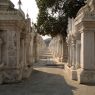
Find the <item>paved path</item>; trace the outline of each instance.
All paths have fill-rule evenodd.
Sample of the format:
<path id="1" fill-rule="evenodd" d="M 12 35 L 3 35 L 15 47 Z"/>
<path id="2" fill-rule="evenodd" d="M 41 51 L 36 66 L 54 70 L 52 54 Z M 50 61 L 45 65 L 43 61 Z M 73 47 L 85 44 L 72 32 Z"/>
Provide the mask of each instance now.
<path id="1" fill-rule="evenodd" d="M 69 80 L 65 75 L 64 72 L 63 66 L 62 64 L 56 65 L 55 64 L 55 63 L 52 58 L 51 53 L 47 50 L 43 51 L 40 52 L 44 55 L 42 57 L 41 55 L 41 58 L 38 63 L 34 64 L 34 70 L 30 78 L 31 79 L 25 80 L 23 80 L 23 82 L 15 84 L 8 84 L 0 85 L 0 95 L 95 95 L 95 88 L 94 84 L 93 86 L 78 84 L 77 82 Z M 44 51 L 44 54 L 43 53 Z"/>

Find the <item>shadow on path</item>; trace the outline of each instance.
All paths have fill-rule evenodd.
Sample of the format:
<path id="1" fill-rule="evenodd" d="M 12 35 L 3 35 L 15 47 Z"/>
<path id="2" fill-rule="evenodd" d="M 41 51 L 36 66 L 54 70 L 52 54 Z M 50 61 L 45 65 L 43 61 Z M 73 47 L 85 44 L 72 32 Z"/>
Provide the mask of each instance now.
<path id="1" fill-rule="evenodd" d="M 35 68 L 40 68 L 44 67 L 51 68 L 57 68 L 64 69 L 64 64 L 57 64 L 54 60 L 46 59 L 45 60 L 41 59 L 40 60 L 32 66 Z"/>
<path id="2" fill-rule="evenodd" d="M 48 73 L 40 71 L 34 70 L 32 74 L 32 77 L 28 80 L 23 81 L 22 83 L 16 84 L 10 84 L 0 85 L 0 95 L 73 95 L 73 94 L 72 90 L 76 90 L 76 88 L 67 84 L 63 76 L 55 74 Z"/>

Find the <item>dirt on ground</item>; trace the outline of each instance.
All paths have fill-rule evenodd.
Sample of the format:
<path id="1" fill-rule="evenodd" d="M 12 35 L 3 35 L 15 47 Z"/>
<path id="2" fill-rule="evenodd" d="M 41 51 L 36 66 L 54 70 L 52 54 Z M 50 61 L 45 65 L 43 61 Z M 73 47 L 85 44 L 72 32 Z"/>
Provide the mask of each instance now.
<path id="1" fill-rule="evenodd" d="M 87 85 L 79 84 L 75 81 L 69 80 L 66 76 L 64 72 L 64 64 L 60 64 L 56 65 L 50 53 L 48 53 L 49 51 L 47 53 L 43 54 L 38 62 L 34 64 L 34 68 L 30 78 L 19 83 L 7 84 L 0 85 L 0 95 L 95 95 L 95 85 Z"/>

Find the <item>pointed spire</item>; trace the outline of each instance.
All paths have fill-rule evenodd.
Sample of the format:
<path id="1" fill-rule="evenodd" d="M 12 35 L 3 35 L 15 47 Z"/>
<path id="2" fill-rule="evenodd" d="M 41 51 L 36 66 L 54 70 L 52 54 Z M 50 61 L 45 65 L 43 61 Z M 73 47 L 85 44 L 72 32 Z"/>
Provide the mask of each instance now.
<path id="1" fill-rule="evenodd" d="M 29 18 L 29 14 L 27 12 L 26 17 Z"/>
<path id="2" fill-rule="evenodd" d="M 21 9 L 22 2 L 21 1 L 21 0 L 18 1 L 19 9 Z"/>
<path id="3" fill-rule="evenodd" d="M 26 17 L 29 18 L 28 10 L 27 8 L 27 12 Z"/>

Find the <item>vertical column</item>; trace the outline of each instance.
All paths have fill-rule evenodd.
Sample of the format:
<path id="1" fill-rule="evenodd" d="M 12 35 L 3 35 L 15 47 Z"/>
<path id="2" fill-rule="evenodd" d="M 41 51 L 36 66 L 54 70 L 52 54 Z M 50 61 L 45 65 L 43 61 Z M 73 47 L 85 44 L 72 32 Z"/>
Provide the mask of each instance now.
<path id="1" fill-rule="evenodd" d="M 17 38 L 17 68 L 19 66 L 20 60 L 20 40 L 21 34 L 22 33 L 18 32 L 16 33 L 17 37 L 16 40 Z M 19 30 L 18 29 L 18 31 L 19 31 Z"/>
<path id="2" fill-rule="evenodd" d="M 61 61 L 62 53 L 62 44 L 63 46 L 61 35 L 58 42 L 59 44 L 59 48 L 58 52 L 60 53 L 58 53 L 59 61 Z"/>
<path id="3" fill-rule="evenodd" d="M 91 32 L 89 32 L 85 31 L 87 32 L 82 32 L 81 35 L 81 68 L 84 69 L 89 69 L 90 70 L 95 69 L 95 51 L 94 53 L 95 49 L 94 51 L 95 47 L 94 44 L 95 46 L 94 36 L 95 36 L 93 31 Z"/>
<path id="4" fill-rule="evenodd" d="M 95 32 L 93 31 L 85 31 L 81 33 L 81 72 L 79 72 L 78 79 L 79 82 L 82 83 L 95 83 Z"/>
<path id="5" fill-rule="evenodd" d="M 77 69 L 80 68 L 80 41 L 77 41 L 76 44 L 76 67 Z"/>
<path id="6" fill-rule="evenodd" d="M 68 54 L 67 45 L 67 44 L 64 38 L 63 40 L 63 61 L 66 62 L 67 62 L 67 54 L 68 56 L 67 52 Z"/>
<path id="7" fill-rule="evenodd" d="M 23 39 L 20 39 L 20 63 L 22 66 L 23 62 L 23 58 L 24 60 L 23 55 L 24 57 L 23 48 Z"/>
<path id="8" fill-rule="evenodd" d="M 34 35 L 33 44 L 34 44 L 33 47 L 34 51 L 33 54 L 34 58 L 34 62 L 38 61 L 37 60 L 37 34 Z"/>
<path id="9" fill-rule="evenodd" d="M 1 45 L 2 47 L 2 39 L 0 39 L 0 65 L 2 60 L 1 58 L 2 54 Z"/>
<path id="10" fill-rule="evenodd" d="M 27 54 L 26 56 L 27 52 L 27 48 L 26 43 L 26 39 L 24 39 L 23 42 L 24 54 L 24 63 L 27 64 Z"/>
<path id="11" fill-rule="evenodd" d="M 62 63 L 63 55 L 63 39 L 61 35 L 60 37 L 60 46 L 61 44 L 60 49 L 60 57 Z"/>
<path id="12" fill-rule="evenodd" d="M 68 45 L 68 64 L 66 64 L 70 67 L 71 66 L 70 63 L 70 45 Z"/>
<path id="13" fill-rule="evenodd" d="M 72 69 L 75 70 L 76 58 L 76 51 L 75 42 L 73 42 L 72 45 Z"/>
<path id="14" fill-rule="evenodd" d="M 72 53 L 72 47 L 70 43 L 70 66 L 72 66 L 72 59 L 73 59 L 72 55 L 73 51 Z"/>
<path id="15" fill-rule="evenodd" d="M 70 68 L 72 64 L 71 63 L 71 47 L 69 43 L 68 48 L 68 65 Z"/>
<path id="16" fill-rule="evenodd" d="M 24 47 L 25 49 L 24 44 L 24 38 L 22 41 L 22 61 L 23 63 L 21 64 L 25 64 L 25 52 Z"/>

